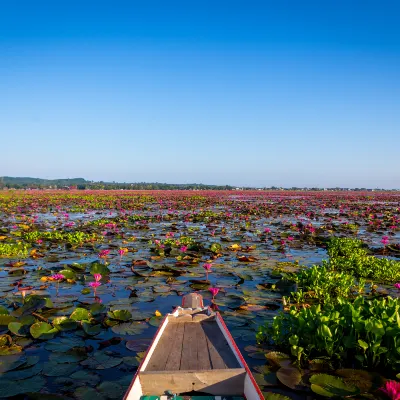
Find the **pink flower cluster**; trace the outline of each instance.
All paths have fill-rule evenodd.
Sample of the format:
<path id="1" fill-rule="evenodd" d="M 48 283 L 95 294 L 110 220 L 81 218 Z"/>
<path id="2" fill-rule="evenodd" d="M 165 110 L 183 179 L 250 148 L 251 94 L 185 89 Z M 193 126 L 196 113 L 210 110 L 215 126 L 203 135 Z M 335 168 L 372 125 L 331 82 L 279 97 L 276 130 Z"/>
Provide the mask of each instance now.
<path id="1" fill-rule="evenodd" d="M 65 279 L 65 276 L 62 274 L 55 274 L 51 276 L 52 279 L 58 281 Z"/>

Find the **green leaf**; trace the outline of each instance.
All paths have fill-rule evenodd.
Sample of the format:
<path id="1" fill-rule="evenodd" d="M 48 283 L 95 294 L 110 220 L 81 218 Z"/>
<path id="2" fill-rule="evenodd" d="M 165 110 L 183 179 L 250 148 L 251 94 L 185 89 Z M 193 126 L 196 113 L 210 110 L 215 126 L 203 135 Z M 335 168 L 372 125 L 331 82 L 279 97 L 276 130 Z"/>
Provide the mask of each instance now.
<path id="1" fill-rule="evenodd" d="M 57 332 L 58 334 L 58 329 L 51 327 L 53 326 L 49 324 L 44 322 L 37 322 L 30 327 L 30 332 L 33 338 L 38 339 L 45 340 L 52 339 Z"/>
<path id="2" fill-rule="evenodd" d="M 17 354 L 22 352 L 22 347 L 15 344 L 10 345 L 12 346 L 0 346 L 0 356 L 3 356 Z"/>
<path id="3" fill-rule="evenodd" d="M 90 317 L 89 311 L 87 309 L 81 308 L 79 308 L 79 307 L 75 309 L 70 316 L 70 319 L 77 321 L 88 320 Z"/>
<path id="4" fill-rule="evenodd" d="M 13 370 L 23 365 L 27 362 L 27 358 L 21 355 L 12 355 L 8 356 L 5 356 L 0 358 L 0 373 L 2 373 Z"/>
<path id="5" fill-rule="evenodd" d="M 359 338 L 358 343 L 363 350 L 366 351 L 368 349 L 369 345 L 364 341 L 360 339 Z"/>
<path id="6" fill-rule="evenodd" d="M 95 336 L 99 334 L 101 331 L 101 325 L 94 325 L 92 326 L 89 321 L 82 321 L 82 327 L 86 334 L 91 336 Z"/>
<path id="7" fill-rule="evenodd" d="M 297 368 L 293 367 L 283 367 L 278 370 L 276 374 L 278 379 L 282 383 L 286 386 L 294 390 L 296 390 L 302 379 L 302 375 L 301 373 Z"/>
<path id="8" fill-rule="evenodd" d="M 26 296 L 24 305 L 16 310 L 12 311 L 12 315 L 16 317 L 24 316 L 32 313 L 49 305 L 47 302 L 46 298 L 40 297 L 36 295 Z"/>
<path id="9" fill-rule="evenodd" d="M 341 378 L 336 377 L 326 374 L 317 374 L 310 377 L 311 388 L 313 392 L 322 396 L 327 397 L 340 397 L 353 396 L 360 393 L 359 389 L 355 386 L 350 384 L 346 384 Z"/>
<path id="10" fill-rule="evenodd" d="M 118 325 L 112 327 L 112 331 L 116 334 L 121 335 L 136 335 L 141 333 L 149 326 L 146 324 L 135 322 L 128 322 L 126 323 L 122 323 Z"/>
<path id="11" fill-rule="evenodd" d="M 79 324 L 74 320 L 64 316 L 62 316 L 54 319 L 52 322 L 55 328 L 61 331 L 64 331 L 75 330 Z"/>
<path id="12" fill-rule="evenodd" d="M 112 368 L 118 365 L 122 362 L 122 358 L 118 357 L 114 357 L 105 353 L 101 351 L 97 351 L 90 357 L 80 363 L 82 366 L 86 366 L 91 369 L 95 369 L 99 370 Z"/>
<path id="13" fill-rule="evenodd" d="M 109 275 L 111 271 L 110 271 L 108 267 L 103 264 L 101 264 L 97 262 L 96 262 L 92 264 L 90 268 L 90 272 L 92 275 L 96 274 L 100 274 L 103 276 Z"/>
<path id="14" fill-rule="evenodd" d="M 272 365 L 275 365 L 281 367 L 286 367 L 290 365 L 291 363 L 291 359 L 289 355 L 279 352 L 270 352 L 265 355 L 265 356 Z"/>
<path id="15" fill-rule="evenodd" d="M 86 295 L 91 293 L 91 289 L 87 288 L 83 288 L 81 291 L 82 294 Z"/>
<path id="16" fill-rule="evenodd" d="M 2 314 L 0 314 L 0 326 L 8 326 L 9 324 L 9 323 L 17 321 L 16 318 L 10 315 Z"/>
<path id="17" fill-rule="evenodd" d="M 95 303 L 90 306 L 90 311 L 91 315 L 95 316 L 99 315 L 103 313 L 107 310 L 106 306 L 102 305 L 104 304 L 96 303 Z"/>
<path id="18" fill-rule="evenodd" d="M 263 393 L 265 400 L 290 400 L 292 399 L 287 396 L 285 396 L 277 393 L 269 392 L 263 392 Z"/>
<path id="19" fill-rule="evenodd" d="M 101 384 L 96 387 L 97 391 L 102 394 L 105 398 L 110 399 L 119 399 L 123 398 L 125 390 L 122 387 L 122 386 L 115 382 L 105 381 L 104 380 Z"/>
<path id="20" fill-rule="evenodd" d="M 74 393 L 74 397 L 79 400 L 94 400 L 92 399 L 101 400 L 107 400 L 107 398 L 103 396 L 97 391 L 93 388 L 89 387 L 79 387 Z"/>
<path id="21" fill-rule="evenodd" d="M 0 397 L 11 397 L 24 394 L 30 392 L 38 392 L 42 389 L 46 382 L 46 380 L 39 376 L 35 376 L 30 378 L 23 380 L 18 381 L 18 385 L 14 380 L 5 380 L 5 379 L 1 381 L 1 388 Z"/>
<path id="22" fill-rule="evenodd" d="M 0 315 L 8 315 L 9 313 L 8 309 L 5 307 L 0 305 Z"/>
<path id="23" fill-rule="evenodd" d="M 65 270 L 62 270 L 58 273 L 64 275 L 65 279 L 70 279 L 72 280 L 76 278 L 76 273 L 74 271 L 67 269 L 63 269 Z"/>
<path id="24" fill-rule="evenodd" d="M 62 363 L 52 362 L 48 362 L 43 365 L 43 375 L 50 377 L 69 376 L 74 372 L 75 372 L 79 365 L 75 364 Z"/>
<path id="25" fill-rule="evenodd" d="M 8 324 L 8 328 L 10 331 L 11 332 L 17 336 L 22 336 L 20 337 L 27 336 L 29 333 L 29 327 L 27 326 L 22 325 L 20 322 L 11 322 Z"/>
<path id="26" fill-rule="evenodd" d="M 107 314 L 109 318 L 120 321 L 127 321 L 132 318 L 132 313 L 127 310 L 115 310 L 113 311 L 109 311 Z"/>

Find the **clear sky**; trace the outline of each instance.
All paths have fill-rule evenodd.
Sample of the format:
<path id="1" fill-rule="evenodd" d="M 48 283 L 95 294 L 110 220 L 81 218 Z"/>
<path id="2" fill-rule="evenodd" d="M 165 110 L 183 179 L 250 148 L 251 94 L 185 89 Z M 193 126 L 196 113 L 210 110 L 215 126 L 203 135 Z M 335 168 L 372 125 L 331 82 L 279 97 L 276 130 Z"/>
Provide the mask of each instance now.
<path id="1" fill-rule="evenodd" d="M 260 186 L 301 186 L 400 187 L 400 1 L 336 0 L 299 1 L 205 0 L 165 1 L 13 0 L 0 3 L 0 175 L 50 178 L 81 177 L 94 180 L 224 184 Z"/>

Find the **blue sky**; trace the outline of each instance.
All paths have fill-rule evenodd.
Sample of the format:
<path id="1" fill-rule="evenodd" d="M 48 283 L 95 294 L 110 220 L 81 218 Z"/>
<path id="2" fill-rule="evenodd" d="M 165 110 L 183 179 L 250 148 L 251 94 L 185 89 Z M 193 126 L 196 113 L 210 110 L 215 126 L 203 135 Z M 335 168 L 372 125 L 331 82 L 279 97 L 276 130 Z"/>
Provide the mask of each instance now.
<path id="1" fill-rule="evenodd" d="M 194 182 L 257 186 L 334 186 L 400 188 L 400 27 L 398 20 L 400 5 L 399 1 L 267 1 L 89 1 L 21 1 L 3 2 L 0 14 L 0 136 L 1 142 L 0 175 L 52 178 L 65 177 L 84 177 L 88 179 L 132 182 L 143 181 L 179 183 Z"/>

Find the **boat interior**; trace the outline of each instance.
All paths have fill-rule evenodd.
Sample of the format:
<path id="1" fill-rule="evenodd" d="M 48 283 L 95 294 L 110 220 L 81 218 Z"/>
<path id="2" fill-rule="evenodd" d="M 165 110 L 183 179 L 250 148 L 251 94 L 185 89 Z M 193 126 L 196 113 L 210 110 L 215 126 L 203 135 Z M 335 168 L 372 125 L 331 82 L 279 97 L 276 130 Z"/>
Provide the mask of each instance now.
<path id="1" fill-rule="evenodd" d="M 173 314 L 169 314 L 165 325 L 161 327 L 162 331 L 159 337 L 150 350 L 148 358 L 139 371 L 139 379 L 141 384 L 143 396 L 148 400 L 156 400 L 152 397 L 164 397 L 168 393 L 179 394 L 194 392 L 200 392 L 206 396 L 181 396 L 180 400 L 193 399 L 202 400 L 219 396 L 243 396 L 246 372 L 237 354 L 223 333 L 223 328 L 217 318 L 215 313 L 208 308 L 201 307 L 193 308 L 179 308 Z"/>

